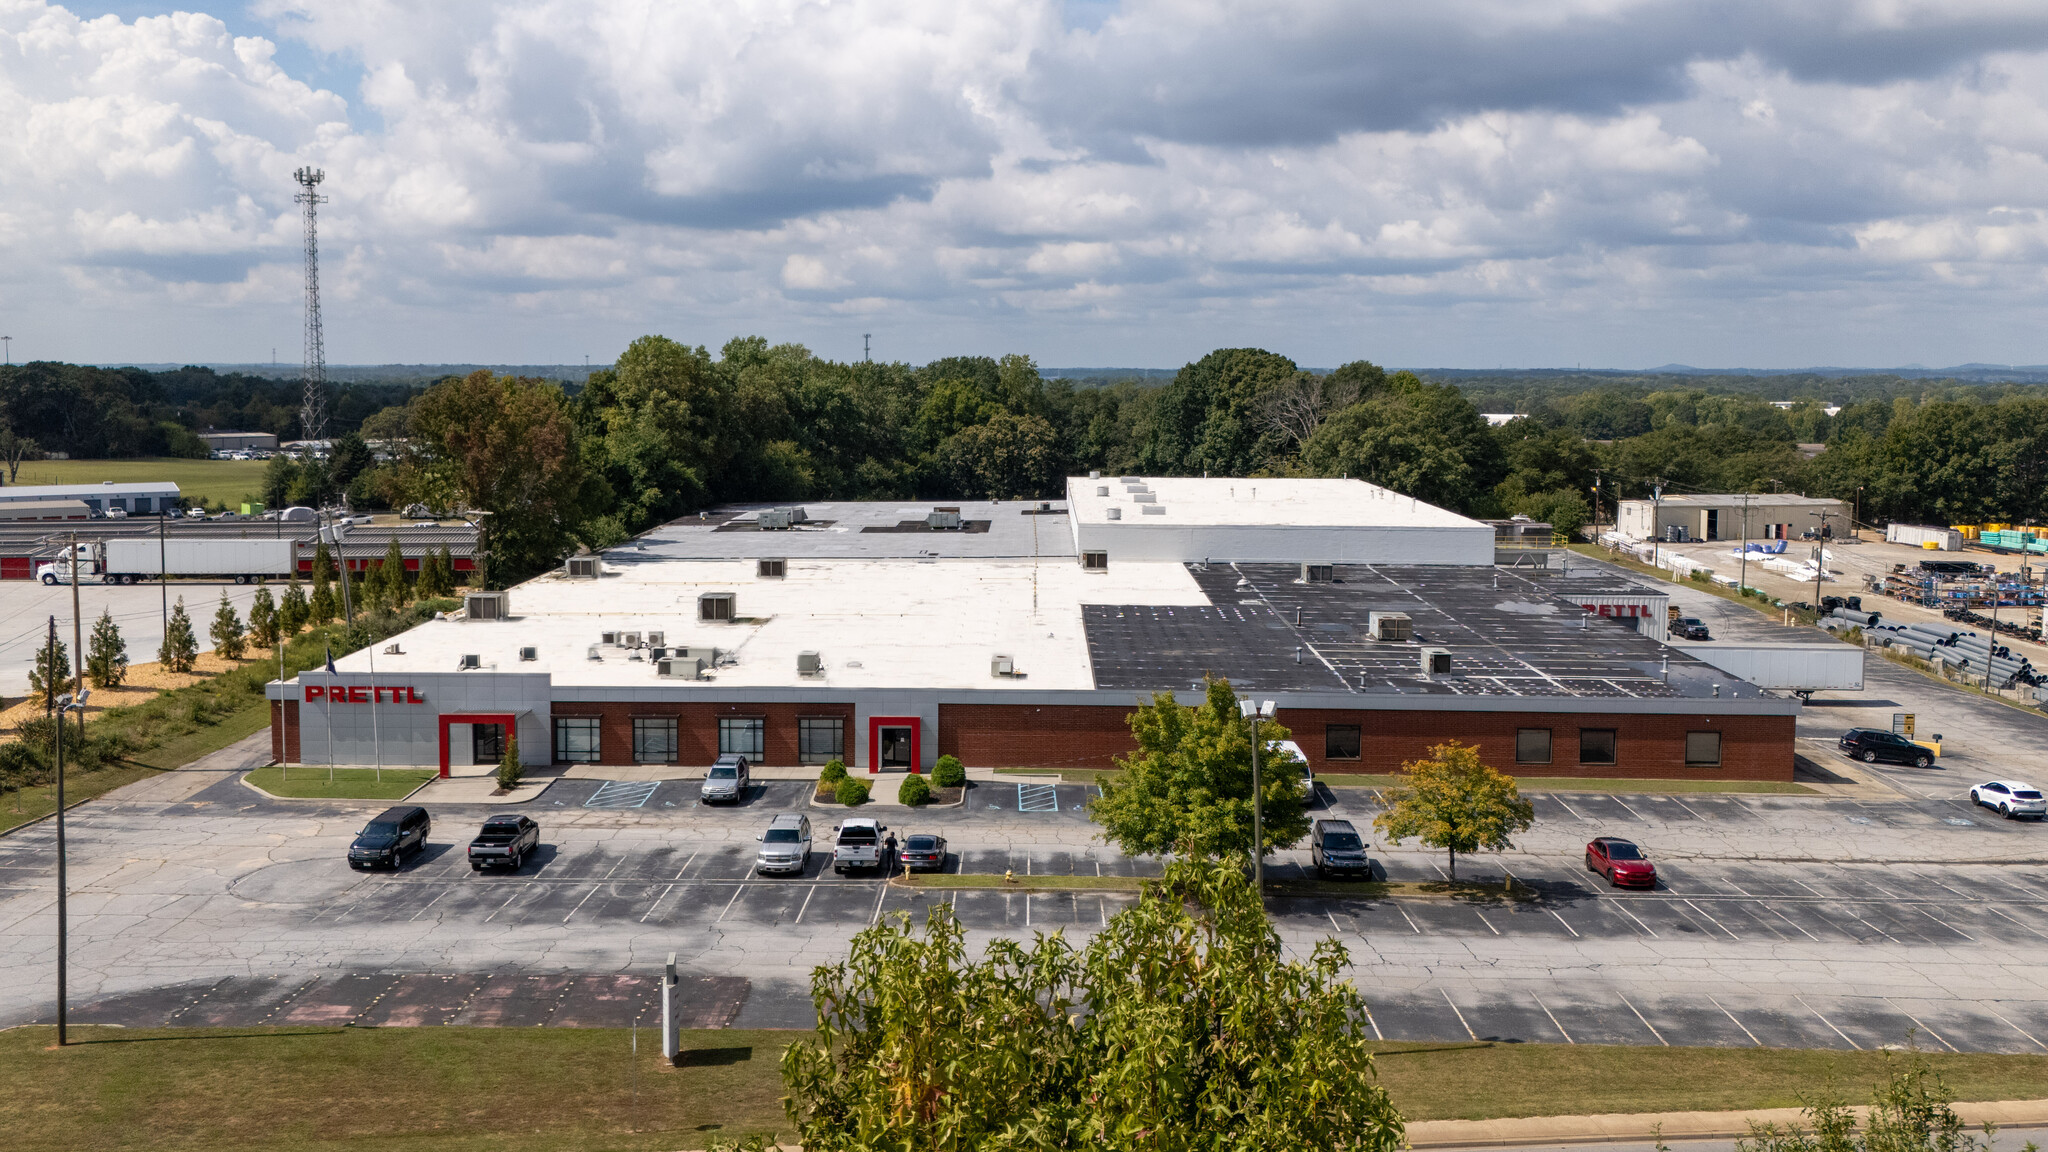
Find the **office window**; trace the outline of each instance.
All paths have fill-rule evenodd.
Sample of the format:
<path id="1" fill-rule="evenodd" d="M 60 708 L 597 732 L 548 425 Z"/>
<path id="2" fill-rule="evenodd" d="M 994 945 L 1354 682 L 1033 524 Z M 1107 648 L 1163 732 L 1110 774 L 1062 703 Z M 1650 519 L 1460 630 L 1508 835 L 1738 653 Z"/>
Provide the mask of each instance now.
<path id="1" fill-rule="evenodd" d="M 1690 766 L 1719 766 L 1721 762 L 1721 733 L 1714 731 L 1697 731 L 1686 733 L 1686 764 Z"/>
<path id="2" fill-rule="evenodd" d="M 1516 762 L 1530 764 L 1549 764 L 1552 760 L 1552 731 L 1548 729 L 1525 728 L 1517 730 L 1516 743 Z"/>
<path id="3" fill-rule="evenodd" d="M 844 720 L 838 717 L 799 718 L 799 759 L 801 763 L 825 763 L 835 759 L 844 759 Z"/>
<path id="4" fill-rule="evenodd" d="M 1361 756 L 1361 727 L 1356 725 L 1326 725 L 1325 736 L 1325 758 L 1336 760 L 1358 760 Z"/>
<path id="5" fill-rule="evenodd" d="M 555 717 L 554 722 L 554 758 L 557 762 L 594 763 L 600 759 L 601 742 L 599 717 Z"/>
<path id="6" fill-rule="evenodd" d="M 663 764 L 676 762 L 678 745 L 677 720 L 672 717 L 635 717 L 633 721 L 634 759 L 636 763 L 650 763 Z"/>
<path id="7" fill-rule="evenodd" d="M 1580 729 L 1580 764 L 1612 765 L 1616 763 L 1616 730 Z"/>
<path id="8" fill-rule="evenodd" d="M 760 718 L 729 717 L 719 719 L 719 754 L 737 754 L 747 756 L 750 760 L 756 760 L 763 754 L 765 721 Z"/>

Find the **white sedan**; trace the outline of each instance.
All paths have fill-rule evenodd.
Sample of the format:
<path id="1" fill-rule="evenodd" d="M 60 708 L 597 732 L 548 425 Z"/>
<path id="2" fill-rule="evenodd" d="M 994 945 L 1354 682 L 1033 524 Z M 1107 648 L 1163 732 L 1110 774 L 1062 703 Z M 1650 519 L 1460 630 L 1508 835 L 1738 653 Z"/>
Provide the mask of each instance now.
<path id="1" fill-rule="evenodd" d="M 2015 781 L 1989 781 L 1972 788 L 1969 794 L 1973 804 L 1994 809 L 2007 818 L 2026 817 L 2041 819 L 2048 816 L 2048 799 L 2044 799 L 2042 791 L 2032 785 Z"/>

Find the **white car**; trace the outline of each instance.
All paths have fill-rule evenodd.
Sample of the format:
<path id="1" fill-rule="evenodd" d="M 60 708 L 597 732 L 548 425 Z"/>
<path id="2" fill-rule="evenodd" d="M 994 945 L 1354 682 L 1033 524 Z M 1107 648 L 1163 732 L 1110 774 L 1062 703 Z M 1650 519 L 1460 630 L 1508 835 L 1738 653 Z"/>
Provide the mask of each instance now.
<path id="1" fill-rule="evenodd" d="M 1972 788 L 1969 795 L 1973 804 L 1994 809 L 2007 818 L 2030 817 L 2037 819 L 2048 817 L 2048 802 L 2041 790 L 2032 785 L 2012 780 L 1986 782 Z"/>

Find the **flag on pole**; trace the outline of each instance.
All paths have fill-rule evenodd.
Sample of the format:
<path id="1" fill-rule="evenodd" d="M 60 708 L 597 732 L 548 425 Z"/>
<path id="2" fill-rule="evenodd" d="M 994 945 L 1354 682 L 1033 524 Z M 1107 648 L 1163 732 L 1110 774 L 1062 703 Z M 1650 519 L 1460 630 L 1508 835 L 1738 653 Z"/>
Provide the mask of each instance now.
<path id="1" fill-rule="evenodd" d="M 325 657 L 325 671 L 330 674 L 336 674 L 336 670 L 331 652 L 331 646 L 324 647 Z"/>

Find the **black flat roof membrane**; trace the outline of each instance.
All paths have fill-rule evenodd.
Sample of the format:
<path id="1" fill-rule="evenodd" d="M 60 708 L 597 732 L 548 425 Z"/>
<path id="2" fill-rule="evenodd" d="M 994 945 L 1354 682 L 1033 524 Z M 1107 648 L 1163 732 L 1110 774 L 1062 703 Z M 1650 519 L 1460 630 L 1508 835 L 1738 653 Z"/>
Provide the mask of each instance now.
<path id="1" fill-rule="evenodd" d="M 1336 565 L 1334 582 L 1304 583 L 1295 564 L 1189 564 L 1189 570 L 1210 602 L 1210 606 L 1088 605 L 1082 611 L 1098 689 L 1185 690 L 1209 675 L 1226 677 L 1241 691 L 1341 692 L 1362 695 L 1559 697 L 1593 699 L 1710 698 L 1718 684 L 1724 697 L 1756 697 L 1759 690 L 1638 633 L 1632 625 L 1589 614 L 1551 592 L 1545 583 L 1492 567 Z M 1376 611 L 1405 613 L 1413 623 L 1414 643 L 1375 642 L 1368 631 L 1369 614 Z M 1450 675 L 1423 675 L 1421 648 L 1448 648 L 1453 663 Z"/>

